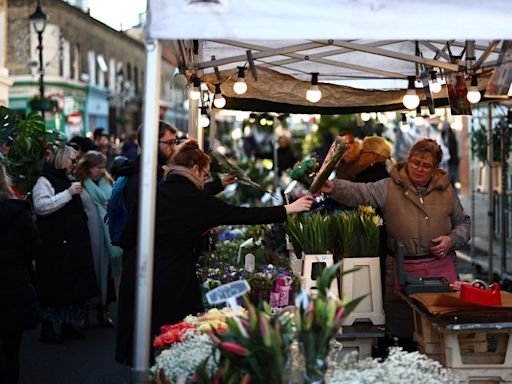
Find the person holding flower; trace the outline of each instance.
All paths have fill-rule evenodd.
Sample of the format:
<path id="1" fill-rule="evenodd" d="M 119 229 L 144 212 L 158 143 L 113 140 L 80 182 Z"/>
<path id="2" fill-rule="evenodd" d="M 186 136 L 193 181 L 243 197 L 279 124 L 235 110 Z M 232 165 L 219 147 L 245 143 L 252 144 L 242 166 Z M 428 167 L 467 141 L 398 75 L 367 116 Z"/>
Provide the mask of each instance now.
<path id="1" fill-rule="evenodd" d="M 404 269 L 406 273 L 417 277 L 444 276 L 451 284 L 457 279 L 455 250 L 464 245 L 470 238 L 470 218 L 465 212 L 456 193 L 451 184 L 449 174 L 439 168 L 443 156 L 443 152 L 437 142 L 431 139 L 419 140 L 410 150 L 407 162 L 393 167 L 390 172 L 390 177 L 371 183 L 355 183 L 345 180 L 327 180 L 321 190 L 335 200 L 351 206 L 366 204 L 382 209 L 387 231 L 387 242 L 390 253 L 386 259 L 386 290 L 384 299 L 387 322 L 393 336 L 406 338 L 404 346 L 412 336 L 412 316 L 410 308 L 397 297 L 395 289 L 394 256 L 397 242 L 403 242 L 405 249 Z"/>
<path id="2" fill-rule="evenodd" d="M 159 185 L 157 191 L 154 254 L 154 268 L 152 318 L 152 336 L 158 335 L 161 325 L 176 323 L 188 315 L 202 311 L 200 289 L 196 273 L 196 263 L 198 258 L 202 234 L 209 229 L 224 224 L 259 224 L 284 222 L 289 214 L 309 210 L 313 200 L 311 196 L 304 197 L 289 205 L 272 207 L 246 208 L 230 205 L 217 198 L 204 189 L 205 182 L 210 176 L 210 157 L 201 150 L 195 140 L 189 140 L 178 146 L 172 158 L 163 183 Z M 130 365 L 132 360 L 134 318 L 133 307 L 135 287 L 136 253 L 136 218 L 129 217 L 120 242 L 124 250 L 123 273 L 120 289 L 116 361 Z"/>

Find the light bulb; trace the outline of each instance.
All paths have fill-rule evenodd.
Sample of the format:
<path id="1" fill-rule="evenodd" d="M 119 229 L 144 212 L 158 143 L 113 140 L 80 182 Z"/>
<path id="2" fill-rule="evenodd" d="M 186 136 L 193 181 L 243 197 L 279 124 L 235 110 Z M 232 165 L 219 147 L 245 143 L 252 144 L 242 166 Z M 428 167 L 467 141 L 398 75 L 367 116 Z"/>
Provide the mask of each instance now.
<path id="1" fill-rule="evenodd" d="M 477 88 L 475 87 L 470 87 L 470 90 L 468 91 L 466 96 L 468 101 L 473 104 L 478 103 L 481 99 L 481 95 Z"/>
<path id="2" fill-rule="evenodd" d="M 422 126 L 424 122 L 424 118 L 420 115 L 421 116 L 416 116 L 413 120 L 414 124 L 417 126 Z"/>
<path id="3" fill-rule="evenodd" d="M 322 97 L 322 94 L 318 86 L 319 85 L 313 85 L 307 90 L 306 97 L 306 98 L 309 102 L 314 103 L 318 102 Z"/>
<path id="4" fill-rule="evenodd" d="M 410 110 L 414 109 L 418 106 L 420 101 L 414 90 L 407 90 L 407 94 L 403 96 L 403 103 L 406 108 Z"/>
<path id="5" fill-rule="evenodd" d="M 406 133 L 410 131 L 410 127 L 408 123 L 402 123 L 400 126 L 400 128 L 401 132 Z"/>
<path id="6" fill-rule="evenodd" d="M 369 113 L 361 113 L 360 116 L 362 121 L 366 121 L 365 122 L 370 120 L 371 116 Z"/>
<path id="7" fill-rule="evenodd" d="M 234 92 L 239 95 L 246 93 L 247 89 L 247 85 L 245 79 L 245 68 L 243 67 L 238 67 L 238 78 L 233 87 Z"/>
<path id="8" fill-rule="evenodd" d="M 512 96 L 512 82 L 511 84 L 507 95 L 510 96 Z"/>
<path id="9" fill-rule="evenodd" d="M 408 76 L 408 87 L 406 95 L 404 95 L 403 99 L 403 103 L 406 108 L 411 110 L 416 108 L 419 104 L 420 100 L 416 93 L 415 88 L 415 76 Z"/>
<path id="10" fill-rule="evenodd" d="M 205 115 L 201 115 L 200 122 L 201 127 L 205 128 L 206 127 L 210 124 L 210 119 Z"/>
<path id="11" fill-rule="evenodd" d="M 430 75 L 431 79 L 430 84 L 430 88 L 433 93 L 438 93 L 441 91 L 442 87 L 438 80 L 436 76 L 436 71 L 430 71 Z"/>
<path id="12" fill-rule="evenodd" d="M 478 84 L 476 76 L 472 76 L 471 79 L 471 85 L 468 92 L 467 93 L 466 97 L 469 102 L 473 104 L 477 103 L 481 100 L 481 95 L 478 89 Z"/>
<path id="13" fill-rule="evenodd" d="M 199 99 L 201 96 L 201 89 L 200 91 L 201 82 L 199 78 L 195 77 L 194 76 L 193 82 L 193 86 L 190 91 L 189 94 L 190 98 L 193 100 L 199 100 Z"/>
<path id="14" fill-rule="evenodd" d="M 439 93 L 441 91 L 442 87 L 442 85 L 437 80 L 432 81 L 430 88 L 433 93 Z"/>
<path id="15" fill-rule="evenodd" d="M 215 90 L 214 99 L 213 103 L 215 107 L 219 109 L 223 108 L 226 104 L 226 100 L 223 96 L 221 92 L 220 84 L 215 84 Z"/>
<path id="16" fill-rule="evenodd" d="M 233 87 L 234 92 L 239 95 L 246 93 L 247 89 L 247 85 L 244 78 L 239 78 L 235 83 Z"/>

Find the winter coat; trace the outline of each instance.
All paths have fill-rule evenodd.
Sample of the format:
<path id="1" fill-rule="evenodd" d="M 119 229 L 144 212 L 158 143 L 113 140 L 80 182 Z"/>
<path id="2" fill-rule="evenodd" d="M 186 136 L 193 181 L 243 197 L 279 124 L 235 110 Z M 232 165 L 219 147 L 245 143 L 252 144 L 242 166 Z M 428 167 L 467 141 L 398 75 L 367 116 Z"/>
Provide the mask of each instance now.
<path id="1" fill-rule="evenodd" d="M 201 235 L 209 229 L 222 224 L 255 224 L 281 222 L 286 221 L 286 211 L 283 206 L 263 208 L 243 208 L 230 205 L 211 195 L 208 191 L 199 189 L 187 179 L 178 175 L 170 175 L 166 181 L 157 187 L 154 257 L 154 270 L 151 336 L 156 336 L 161 325 L 177 323 L 189 314 L 194 314 L 202 310 L 199 286 L 196 274 L 197 248 L 201 246 Z M 121 363 L 130 364 L 132 357 L 132 339 L 133 335 L 136 256 L 137 222 L 131 215 L 121 237 L 121 244 L 125 250 L 119 298 L 118 326 L 116 360 Z"/>
<path id="2" fill-rule="evenodd" d="M 0 314 L 0 333 L 33 328 L 39 323 L 40 313 L 36 293 L 31 281 L 31 276 L 33 272 L 32 262 L 41 251 L 41 245 L 36 226 L 31 215 L 29 204 L 25 201 L 8 199 L 0 201 Z"/>
<path id="3" fill-rule="evenodd" d="M 51 306 L 63 306 L 75 304 L 81 304 L 98 293 L 94 268 L 91 252 L 91 247 L 86 215 L 79 195 L 71 196 L 67 190 L 72 185 L 64 169 L 56 169 L 45 163 L 42 173 L 33 189 L 33 202 L 37 217 L 37 223 L 44 250 L 36 257 L 36 288 L 42 305 Z"/>

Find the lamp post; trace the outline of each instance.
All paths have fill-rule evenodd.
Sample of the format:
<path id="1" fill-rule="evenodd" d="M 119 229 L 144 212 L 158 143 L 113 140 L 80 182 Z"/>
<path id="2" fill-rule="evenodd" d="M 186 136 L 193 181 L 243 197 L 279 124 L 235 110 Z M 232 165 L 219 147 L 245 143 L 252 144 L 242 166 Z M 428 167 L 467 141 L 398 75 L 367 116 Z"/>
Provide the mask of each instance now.
<path id="1" fill-rule="evenodd" d="M 38 0 L 36 9 L 33 14 L 31 14 L 29 18 L 33 25 L 35 30 L 38 35 L 39 69 L 39 88 L 40 96 L 41 100 L 44 100 L 44 76 L 43 53 L 43 33 L 46 27 L 48 15 L 42 10 L 40 0 Z M 43 107 L 42 112 L 43 120 L 45 111 Z"/>

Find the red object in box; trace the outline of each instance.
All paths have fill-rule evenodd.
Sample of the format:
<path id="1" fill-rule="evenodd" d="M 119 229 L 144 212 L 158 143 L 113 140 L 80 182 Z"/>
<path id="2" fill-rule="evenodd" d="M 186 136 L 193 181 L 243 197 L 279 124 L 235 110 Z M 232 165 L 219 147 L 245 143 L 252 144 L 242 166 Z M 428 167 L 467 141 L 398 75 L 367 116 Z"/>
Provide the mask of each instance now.
<path id="1" fill-rule="evenodd" d="M 460 298 L 465 301 L 481 305 L 488 306 L 501 306 L 501 295 L 500 288 L 498 284 L 494 283 L 490 285 L 489 289 L 484 289 L 473 286 L 468 283 L 462 283 L 460 293 Z"/>

